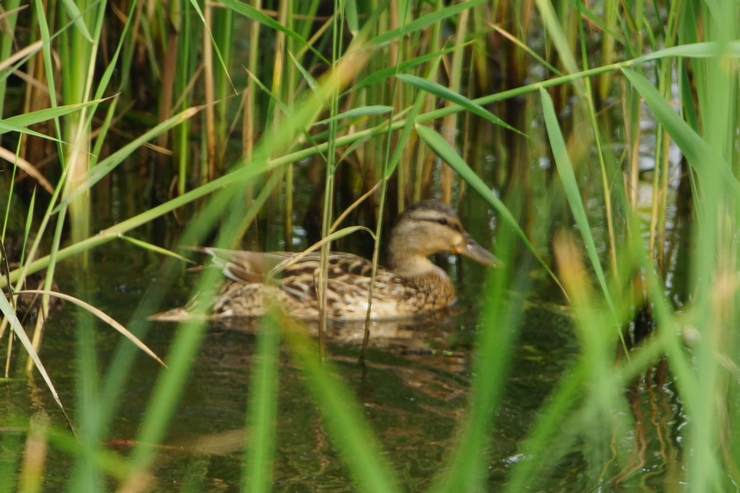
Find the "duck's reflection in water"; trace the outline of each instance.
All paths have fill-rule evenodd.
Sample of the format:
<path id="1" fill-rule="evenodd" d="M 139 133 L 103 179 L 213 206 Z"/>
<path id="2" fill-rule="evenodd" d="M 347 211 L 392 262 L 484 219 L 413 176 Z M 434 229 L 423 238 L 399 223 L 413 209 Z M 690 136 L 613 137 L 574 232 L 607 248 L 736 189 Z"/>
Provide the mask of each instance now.
<path id="1" fill-rule="evenodd" d="M 448 307 L 418 316 L 383 320 L 370 320 L 369 325 L 369 348 L 388 350 L 394 353 L 419 354 L 433 354 L 439 351 L 450 351 L 460 340 L 457 333 L 455 316 L 461 313 L 460 308 Z M 364 337 L 365 321 L 346 321 L 329 319 L 327 323 L 325 335 L 327 343 L 331 345 L 360 347 Z M 212 322 L 212 330 L 234 330 L 255 335 L 259 330 L 262 319 L 253 317 L 233 317 L 225 319 L 218 319 Z M 318 338 L 319 326 L 317 321 L 299 321 L 313 337 Z"/>

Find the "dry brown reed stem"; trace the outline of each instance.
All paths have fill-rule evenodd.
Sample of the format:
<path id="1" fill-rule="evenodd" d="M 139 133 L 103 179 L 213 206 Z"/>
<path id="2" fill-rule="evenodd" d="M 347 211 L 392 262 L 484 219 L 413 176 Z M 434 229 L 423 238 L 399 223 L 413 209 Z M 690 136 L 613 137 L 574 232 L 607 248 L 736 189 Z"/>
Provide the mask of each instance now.
<path id="1" fill-rule="evenodd" d="M 632 117 L 630 121 L 625 125 L 625 129 L 628 145 L 630 149 L 629 154 L 629 181 L 628 190 L 630 202 L 633 208 L 637 208 L 639 177 L 639 165 L 640 151 L 639 153 L 641 132 L 640 126 L 642 105 L 637 103 L 635 106 L 637 111 L 637 115 L 632 115 L 629 110 L 630 98 L 625 98 L 625 105 L 624 114 Z M 631 97 L 639 97 L 636 93 Z"/>
<path id="2" fill-rule="evenodd" d="M 171 104 L 174 91 L 175 76 L 178 51 L 179 33 L 176 29 L 169 29 L 167 46 L 165 55 L 161 86 L 162 87 L 159 100 L 159 123 L 163 122 L 172 116 L 172 111 Z M 162 148 L 167 148 L 169 136 L 170 132 L 163 132 L 157 138 L 157 145 Z M 161 166 L 165 164 L 164 155 L 160 153 L 158 156 L 158 161 Z M 169 23 L 167 25 L 171 27 Z"/>
<path id="3" fill-rule="evenodd" d="M 284 80 L 286 72 L 291 73 L 290 68 L 285 65 L 291 63 L 286 55 L 286 36 L 284 32 L 278 31 L 275 36 L 275 54 L 272 79 L 272 93 L 282 101 L 284 92 L 292 93 L 294 87 L 286 87 Z M 285 190 L 283 219 L 285 246 L 286 251 L 292 251 L 292 165 L 288 165 L 283 175 L 286 185 Z M 279 0 L 279 16 L 278 21 L 281 25 L 290 27 L 288 23 L 288 16 L 291 4 L 286 0 Z M 276 105 L 275 107 L 272 124 L 274 132 L 278 132 L 281 122 L 285 117 Z M 274 202 L 273 207 L 277 204 L 279 191 L 281 187 L 277 185 L 273 198 Z"/>
<path id="4" fill-rule="evenodd" d="M 251 160 L 253 153 L 256 128 L 255 122 L 257 118 L 258 110 L 255 96 L 256 84 L 252 77 L 248 77 L 247 82 L 243 117 L 242 148 L 242 154 L 247 160 Z M 254 19 L 249 25 L 249 34 L 250 44 L 248 73 L 257 74 L 257 69 L 258 54 L 260 23 Z M 248 207 L 252 200 L 253 194 L 252 183 L 247 184 L 245 193 Z M 252 0 L 251 6 L 257 10 L 261 10 L 261 0 Z"/>
<path id="5" fill-rule="evenodd" d="M 6 359 L 4 371 L 4 378 L 10 378 L 10 372 L 11 360 L 13 349 L 13 341 L 14 339 L 12 331 L 9 331 L 8 336 L 8 344 L 6 352 Z M 4 325 L 7 325 L 4 320 Z M 3 331 L 6 329 L 3 327 Z"/>
<path id="6" fill-rule="evenodd" d="M 661 275 L 665 277 L 666 270 L 665 265 L 666 225 L 666 213 L 668 209 L 667 201 L 669 192 L 668 187 L 668 181 L 670 166 L 669 160 L 670 152 L 670 138 L 666 130 L 664 131 L 663 148 L 663 172 L 661 176 L 660 194 L 661 200 L 659 207 L 660 212 L 658 226 L 658 243 L 661 247 L 658 253 L 658 268 Z"/>
<path id="7" fill-rule="evenodd" d="M 216 176 L 216 151 L 215 106 L 213 58 L 213 47 L 210 33 L 212 29 L 212 4 L 207 1 L 204 8 L 203 47 L 204 81 L 204 92 L 206 107 L 206 137 L 207 159 L 207 177 L 201 177 L 201 181 L 212 181 Z"/>
<path id="8" fill-rule="evenodd" d="M 38 354 L 42 340 L 45 326 L 49 311 L 49 307 L 50 305 L 48 296 L 43 296 L 40 305 L 37 309 L 37 316 L 33 334 L 31 341 L 33 350 Z M 29 354 L 26 359 L 25 372 L 30 375 L 35 365 L 35 364 Z M 41 289 L 46 281 L 41 281 L 39 284 L 37 289 Z M 6 323 L 5 319 L 2 323 Z"/>
<path id="9" fill-rule="evenodd" d="M 454 92 L 459 93 L 461 85 L 461 75 L 463 58 L 465 54 L 463 45 L 467 34 L 467 30 L 469 10 L 464 10 L 460 15 L 456 36 L 455 43 L 459 48 L 455 49 L 452 54 L 452 60 L 449 75 L 449 89 Z M 454 177 L 453 169 L 447 165 L 442 165 L 440 181 L 441 195 L 441 200 L 446 204 L 451 204 L 452 198 L 452 184 Z M 457 134 L 457 113 L 452 113 L 443 118 L 442 129 L 442 135 L 449 144 L 454 148 Z M 447 105 L 449 107 L 455 105 L 448 100 Z"/>
<path id="10" fill-rule="evenodd" d="M 30 79 L 36 82 L 32 84 L 27 84 L 24 98 L 23 112 L 28 113 L 50 107 L 50 98 L 49 89 L 45 82 L 45 66 L 43 60 L 43 52 L 37 51 L 35 55 L 29 61 L 28 67 Z M 47 149 L 50 145 L 50 141 L 46 142 L 37 137 L 21 134 L 21 140 L 20 155 L 30 162 L 36 163 L 43 158 Z M 43 123 L 33 127 L 43 132 L 48 132 L 50 127 L 50 123 Z"/>
<path id="11" fill-rule="evenodd" d="M 43 41 L 39 40 L 23 48 L 4 60 L 0 61 L 0 71 L 4 71 L 8 69 L 17 62 L 27 56 L 38 52 L 42 49 L 43 45 Z"/>
<path id="12" fill-rule="evenodd" d="M 48 193 L 53 195 L 54 189 L 45 177 L 38 171 L 34 165 L 7 149 L 0 147 L 0 159 L 3 159 L 16 166 L 24 172 L 36 180 Z"/>

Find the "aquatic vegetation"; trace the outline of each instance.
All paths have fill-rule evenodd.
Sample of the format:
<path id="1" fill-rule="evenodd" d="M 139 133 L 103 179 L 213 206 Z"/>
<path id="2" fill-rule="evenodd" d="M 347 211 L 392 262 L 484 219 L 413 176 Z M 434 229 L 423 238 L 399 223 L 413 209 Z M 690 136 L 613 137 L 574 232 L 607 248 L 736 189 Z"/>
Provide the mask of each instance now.
<path id="1" fill-rule="evenodd" d="M 4 4 L 0 80 L 3 140 L 0 155 L 10 170 L 2 178 L 8 199 L 2 237 L 23 245 L 18 268 L 4 260 L 3 289 L 18 291 L 29 274 L 44 273 L 35 333 L 28 337 L 10 297 L 0 297 L 7 377 L 40 371 L 57 402 L 62 403 L 43 364 L 42 337 L 55 280 L 85 304 L 97 293 L 90 258 L 125 241 L 147 252 L 160 269 L 126 326 L 133 336 L 146 341 L 149 322 L 182 272 L 179 247 L 208 243 L 219 249 L 294 250 L 321 241 L 315 262 L 328 273 L 332 248 L 343 249 L 361 230 L 372 234 L 372 277 L 377 276 L 386 219 L 424 197 L 456 202 L 469 231 L 486 240 L 496 233 L 496 251 L 506 268 L 489 270 L 482 293 L 467 407 L 452 444 L 425 484 L 435 491 L 558 489 L 548 481 L 576 454 L 583 488 L 626 489 L 656 480 L 646 464 L 643 402 L 624 389 L 653 390 L 652 375 L 667 375 L 676 400 L 669 418 L 681 426 L 656 426 L 663 488 L 724 492 L 737 484 L 737 311 L 737 62 L 740 31 L 731 1 L 705 2 L 508 2 L 307 1 L 33 2 L 10 0 Z M 67 418 L 76 440 L 40 413 L 0 436 L 8 456 L 0 476 L 16 478 L 28 492 L 43 482 L 46 447 L 71 452 L 68 490 L 101 491 L 107 475 L 124 491 L 142 491 L 151 480 L 155 462 L 208 327 L 197 317 L 178 325 L 127 458 L 101 448 L 120 405 L 138 350 L 126 340 L 103 362 L 96 346 L 98 335 L 89 302 L 76 312 L 74 416 Z M 280 343 L 284 341 L 324 419 L 323 423 L 357 490 L 386 492 L 404 489 L 353 392 L 334 370 L 323 318 L 316 345 L 296 322 L 271 312 L 261 323 L 249 389 L 242 489 L 270 491 L 275 470 Z M 544 284 L 557 292 L 548 299 L 565 307 L 573 322 L 577 351 L 501 473 L 490 469 L 493 433 L 527 304 Z M 213 299 L 220 273 L 205 269 L 192 290 Z M 28 206 L 27 221 L 10 221 L 20 201 Z M 330 289 L 328 274 L 316 282 L 320 294 Z M 368 329 L 359 359 L 367 361 Z"/>

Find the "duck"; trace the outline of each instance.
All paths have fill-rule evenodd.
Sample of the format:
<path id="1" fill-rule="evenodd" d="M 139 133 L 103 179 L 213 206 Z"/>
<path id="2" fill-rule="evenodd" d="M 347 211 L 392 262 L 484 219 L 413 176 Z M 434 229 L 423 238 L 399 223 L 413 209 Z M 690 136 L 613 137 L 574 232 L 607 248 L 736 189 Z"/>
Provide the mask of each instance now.
<path id="1" fill-rule="evenodd" d="M 448 205 L 435 200 L 425 200 L 412 205 L 399 215 L 390 233 L 388 248 L 388 268 L 379 266 L 372 278 L 372 261 L 350 253 L 334 252 L 329 253 L 326 295 L 326 309 L 328 318 L 338 320 L 364 320 L 367 315 L 370 286 L 373 280 L 371 319 L 380 320 L 410 317 L 450 306 L 456 299 L 454 285 L 448 274 L 429 259 L 431 255 L 442 252 L 451 252 L 471 259 L 485 266 L 499 266 L 501 261 L 481 246 L 464 230 L 458 217 Z M 223 286 L 213 303 L 211 318 L 222 319 L 233 317 L 260 317 L 266 312 L 267 297 L 278 302 L 290 317 L 316 321 L 319 317 L 319 299 L 318 294 L 321 253 L 257 252 L 200 247 L 195 250 L 212 256 L 212 264 L 222 269 L 225 279 Z M 179 321 L 189 318 L 191 308 L 185 307 L 154 315 L 152 319 L 160 321 Z"/>

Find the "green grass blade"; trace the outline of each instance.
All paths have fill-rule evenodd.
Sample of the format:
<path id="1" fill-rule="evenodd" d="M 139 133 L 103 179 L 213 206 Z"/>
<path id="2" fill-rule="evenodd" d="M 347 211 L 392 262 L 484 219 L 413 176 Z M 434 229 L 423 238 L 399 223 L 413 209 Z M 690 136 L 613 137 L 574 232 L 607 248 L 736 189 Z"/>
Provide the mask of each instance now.
<path id="1" fill-rule="evenodd" d="M 11 132 L 16 132 L 54 141 L 59 142 L 59 140 L 51 136 L 47 135 L 31 130 L 8 121 L 9 120 L 0 120 L 0 133 Z"/>
<path id="2" fill-rule="evenodd" d="M 425 100 L 425 93 L 419 92 L 409 114 L 402 131 L 396 143 L 393 153 L 384 169 L 384 180 L 390 179 L 403 155 L 407 143 L 415 126 L 415 121 Z M 441 57 L 434 60 L 429 69 L 428 78 L 431 79 L 436 76 Z M 380 223 L 378 228 L 382 227 Z"/>
<path id="3" fill-rule="evenodd" d="M 125 241 L 130 243 L 144 250 L 150 251 L 157 254 L 164 255 L 189 263 L 192 263 L 192 261 L 185 257 L 169 250 L 150 243 L 121 234 L 119 237 Z"/>
<path id="4" fill-rule="evenodd" d="M 736 198 L 740 198 L 740 185 L 721 153 L 714 149 L 683 120 L 645 77 L 632 70 L 622 69 L 624 74 L 644 99 L 657 118 L 683 153 L 692 167 L 700 177 L 707 177 L 707 173 L 717 173 L 733 192 Z"/>
<path id="5" fill-rule="evenodd" d="M 13 116 L 2 120 L 1 124 L 10 124 L 19 127 L 25 127 L 56 118 L 69 114 L 84 108 L 98 104 L 110 98 L 103 98 L 83 103 L 53 107 Z"/>
<path id="6" fill-rule="evenodd" d="M 433 81 L 412 75 L 406 74 L 400 74 L 396 76 L 400 80 L 417 88 L 454 103 L 495 124 L 502 126 L 523 136 L 528 137 L 527 135 L 512 127 L 479 105 L 475 103 L 466 97 L 443 86 Z"/>
<path id="7" fill-rule="evenodd" d="M 58 212 L 62 207 L 66 207 L 73 201 L 87 191 L 128 157 L 145 143 L 185 121 L 200 111 L 202 107 L 194 107 L 186 110 L 164 121 L 132 141 L 100 162 L 88 172 L 87 180 L 66 197 L 53 212 Z"/>
<path id="8" fill-rule="evenodd" d="M 353 37 L 356 37 L 359 33 L 359 29 L 358 14 L 356 0 L 345 0 L 345 14 L 347 21 L 348 28 Z"/>
<path id="9" fill-rule="evenodd" d="M 543 106 L 544 116 L 549 138 L 559 175 L 575 220 L 585 244 L 586 250 L 610 309 L 614 312 L 614 305 L 608 289 L 605 276 L 603 272 L 580 193 L 575 175 L 558 122 L 553 105 L 552 100 L 546 90 L 542 89 L 540 91 Z"/>
<path id="10" fill-rule="evenodd" d="M 470 390 L 471 401 L 466 412 L 466 418 L 458 437 L 445 479 L 431 491 L 485 491 L 490 461 L 488 451 L 491 439 L 493 422 L 506 382 L 506 374 L 514 352 L 513 347 L 517 328 L 520 323 L 527 292 L 532 282 L 526 264 L 519 268 L 516 280 L 512 283 L 516 266 L 514 262 L 515 235 L 512 229 L 506 228 L 499 237 L 497 254 L 503 261 L 505 268 L 490 269 L 481 305 L 483 309 L 479 326 L 476 350 L 472 371 L 473 379 Z"/>
<path id="11" fill-rule="evenodd" d="M 57 404 L 67 420 L 68 424 L 70 422 L 63 405 L 55 388 L 51 379 L 27 335 L 20 323 L 14 311 L 5 296 L 0 296 L 0 311 L 9 322 L 14 332 L 26 350 L 48 387 L 54 400 Z"/>
<path id="12" fill-rule="evenodd" d="M 502 201 L 492 193 L 490 188 L 462 159 L 440 134 L 430 128 L 417 124 L 416 130 L 422 140 L 439 156 L 445 161 L 485 200 L 497 211 L 502 221 L 514 230 L 534 256 L 558 285 L 562 287 L 559 281 L 550 268 L 539 255 L 514 217 Z"/>
<path id="13" fill-rule="evenodd" d="M 197 0 L 189 0 L 194 9 L 197 13 L 207 31 L 212 43 L 212 48 L 215 52 L 225 75 L 235 93 L 237 93 L 229 74 L 229 68 L 224 60 L 223 56 L 219 47 L 217 41 L 214 37 L 210 26 L 208 26 L 198 3 Z"/>
<path id="14" fill-rule="evenodd" d="M 82 14 L 74 1 L 75 0 L 62 0 L 62 3 L 68 14 L 70 18 L 83 36 L 91 43 L 93 43 L 92 37 L 88 30 L 86 25 Z"/>
<path id="15" fill-rule="evenodd" d="M 246 451 L 246 460 L 243 470 L 242 491 L 253 493 L 270 493 L 272 484 L 278 392 L 278 364 L 280 348 L 279 325 L 278 327 L 280 311 L 277 307 L 272 307 L 261 322 L 258 337 L 251 377 L 247 424 L 248 440 L 248 447 Z"/>
<path id="16" fill-rule="evenodd" d="M 300 46 L 304 46 L 325 63 L 329 64 L 329 61 L 317 50 L 298 34 L 284 26 L 265 14 L 248 4 L 234 0 L 223 0 L 220 3 L 240 14 L 259 23 L 283 33 L 295 40 Z"/>
<path id="17" fill-rule="evenodd" d="M 312 91 L 317 92 L 319 87 L 318 83 L 315 79 L 303 66 L 295 57 L 292 52 L 288 52 L 289 55 L 295 66 L 301 74 L 309 87 Z"/>
<path id="18" fill-rule="evenodd" d="M 329 431 L 333 440 L 351 472 L 357 489 L 364 492 L 391 493 L 399 491 L 394 474 L 384 459 L 377 441 L 364 418 L 362 410 L 344 383 L 336 377 L 337 371 L 329 361 L 322 362 L 319 357 L 319 351 L 316 343 L 308 337 L 304 329 L 291 320 L 283 320 L 283 334 L 290 347 L 293 356 L 298 363 L 307 380 L 307 386 L 325 418 L 325 424 Z"/>
<path id="19" fill-rule="evenodd" d="M 573 55 L 573 51 L 569 45 L 565 34 L 558 18 L 554 10 L 551 0 L 535 0 L 544 24 L 551 39 L 567 71 L 572 74 L 578 72 L 578 66 Z"/>
<path id="20" fill-rule="evenodd" d="M 334 121 L 345 119 L 355 119 L 367 116 L 378 115 L 388 113 L 393 110 L 393 106 L 379 105 L 374 105 L 370 106 L 364 106 L 351 109 L 345 112 L 317 122 L 313 125 L 327 124 Z"/>
<path id="21" fill-rule="evenodd" d="M 28 240 L 30 236 L 34 216 L 35 208 L 35 204 L 37 188 L 34 187 L 29 204 L 27 212 L 26 222 L 24 231 L 23 244 L 19 265 L 23 265 L 27 251 Z"/>
<path id="22" fill-rule="evenodd" d="M 425 15 L 405 24 L 403 27 L 390 30 L 372 39 L 368 42 L 371 47 L 377 47 L 390 42 L 398 38 L 402 35 L 408 35 L 414 32 L 434 24 L 442 21 L 476 5 L 483 3 L 486 0 L 471 0 L 452 5 Z"/>
<path id="23" fill-rule="evenodd" d="M 292 161 L 280 160 L 275 160 L 268 163 L 253 163 L 253 166 L 241 168 L 229 174 L 208 183 L 183 195 L 101 231 L 97 234 L 82 241 L 59 250 L 57 256 L 57 261 L 65 259 L 117 238 L 123 233 L 147 223 L 158 217 L 211 193 L 215 192 L 229 185 L 239 184 L 243 180 L 249 180 L 264 173 L 278 168 Z M 27 268 L 27 273 L 36 272 L 46 267 L 50 259 L 48 255 L 33 261 Z M 16 282 L 20 275 L 20 269 L 16 269 L 11 272 L 10 277 L 11 282 Z M 4 288 L 6 284 L 6 277 L 0 277 L 0 288 Z"/>
<path id="24" fill-rule="evenodd" d="M 514 464 L 508 478 L 504 493 L 516 493 L 531 490 L 527 486 L 536 475 L 538 467 L 542 462 L 555 461 L 559 458 L 550 456 L 556 449 L 561 455 L 570 449 L 563 451 L 552 446 L 553 439 L 557 437 L 565 420 L 572 414 L 574 409 L 581 401 L 588 375 L 587 368 L 583 361 L 579 361 L 571 368 L 564 372 L 565 377 L 561 380 L 545 406 L 541 409 L 524 442 L 520 447 L 522 459 Z"/>
<path id="25" fill-rule="evenodd" d="M 440 58 L 444 55 L 450 53 L 459 47 L 454 46 L 452 47 L 438 51 L 434 53 L 421 55 L 410 60 L 402 62 L 398 66 L 394 66 L 383 68 L 372 73 L 351 86 L 347 92 L 353 92 L 363 88 L 377 83 L 388 78 L 406 70 Z"/>

